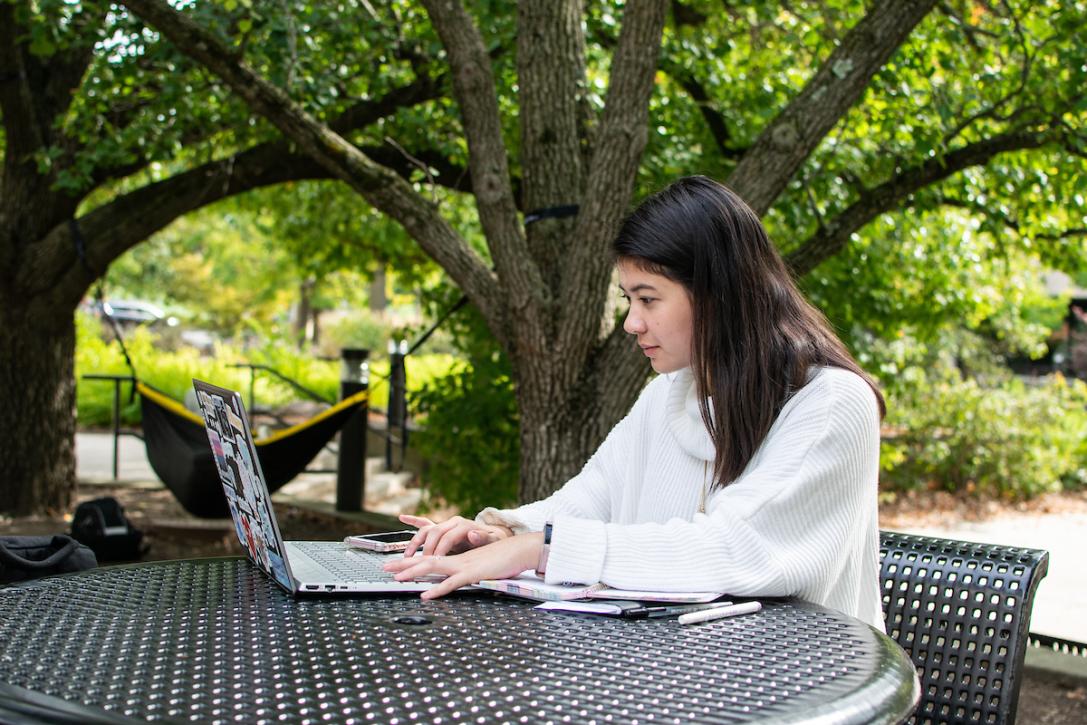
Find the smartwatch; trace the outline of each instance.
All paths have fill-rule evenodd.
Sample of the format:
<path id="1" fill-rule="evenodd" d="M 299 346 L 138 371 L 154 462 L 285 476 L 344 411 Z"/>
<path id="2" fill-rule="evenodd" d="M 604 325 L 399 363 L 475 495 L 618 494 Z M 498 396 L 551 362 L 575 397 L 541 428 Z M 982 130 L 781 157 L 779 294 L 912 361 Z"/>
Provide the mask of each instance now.
<path id="1" fill-rule="evenodd" d="M 544 578 L 547 564 L 549 556 L 549 552 L 552 535 L 552 524 L 549 522 L 544 525 L 543 532 L 544 539 L 538 562 L 536 568 L 536 573 L 539 577 Z"/>

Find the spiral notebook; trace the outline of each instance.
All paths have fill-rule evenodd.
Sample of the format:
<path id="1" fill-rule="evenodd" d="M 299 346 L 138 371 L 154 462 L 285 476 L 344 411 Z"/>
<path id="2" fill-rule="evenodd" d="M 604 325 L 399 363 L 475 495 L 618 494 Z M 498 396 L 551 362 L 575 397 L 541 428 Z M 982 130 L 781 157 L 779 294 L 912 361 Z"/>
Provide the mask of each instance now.
<path id="1" fill-rule="evenodd" d="M 611 588 L 602 583 L 588 585 L 582 584 L 548 584 L 531 569 L 513 578 L 481 581 L 474 585 L 479 588 L 492 590 L 519 597 L 540 601 L 561 601 L 583 599 L 614 599 L 682 603 L 699 603 L 712 601 L 722 596 L 725 592 L 672 592 L 629 590 Z"/>

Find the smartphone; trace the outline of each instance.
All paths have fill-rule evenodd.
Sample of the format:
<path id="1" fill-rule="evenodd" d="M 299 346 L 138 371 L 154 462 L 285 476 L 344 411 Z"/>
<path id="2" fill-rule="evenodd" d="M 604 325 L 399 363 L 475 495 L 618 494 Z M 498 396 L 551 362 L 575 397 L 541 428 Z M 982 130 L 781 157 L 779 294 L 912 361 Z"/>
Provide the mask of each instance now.
<path id="1" fill-rule="evenodd" d="M 415 536 L 417 530 L 404 530 L 403 531 L 351 536 L 345 538 L 345 543 L 352 547 L 379 552 L 400 552 L 406 549 L 409 541 Z"/>

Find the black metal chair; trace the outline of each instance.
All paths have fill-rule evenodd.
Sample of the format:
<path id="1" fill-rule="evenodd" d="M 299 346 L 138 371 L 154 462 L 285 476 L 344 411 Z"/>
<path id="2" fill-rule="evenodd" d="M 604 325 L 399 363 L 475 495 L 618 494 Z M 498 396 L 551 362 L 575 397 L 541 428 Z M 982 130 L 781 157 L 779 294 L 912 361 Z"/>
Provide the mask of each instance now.
<path id="1" fill-rule="evenodd" d="M 917 668 L 921 686 L 920 701 L 910 723 L 1014 723 L 1016 713 L 1031 610 L 1037 586 L 1048 570 L 1047 551 L 924 537 L 881 531 L 881 571 L 882 597 L 887 633 L 905 649 Z"/>

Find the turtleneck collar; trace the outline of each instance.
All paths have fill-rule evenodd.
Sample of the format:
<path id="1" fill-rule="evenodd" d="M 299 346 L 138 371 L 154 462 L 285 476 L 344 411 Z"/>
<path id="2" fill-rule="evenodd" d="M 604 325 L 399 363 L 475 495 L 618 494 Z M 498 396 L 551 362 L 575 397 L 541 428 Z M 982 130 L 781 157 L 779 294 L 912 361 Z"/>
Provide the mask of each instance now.
<path id="1" fill-rule="evenodd" d="M 667 425 L 681 448 L 694 458 L 706 461 L 713 461 L 715 454 L 714 446 L 700 414 L 693 374 L 689 367 L 668 375 L 670 383 L 666 404 Z M 712 400 L 710 406 L 712 416 Z"/>

